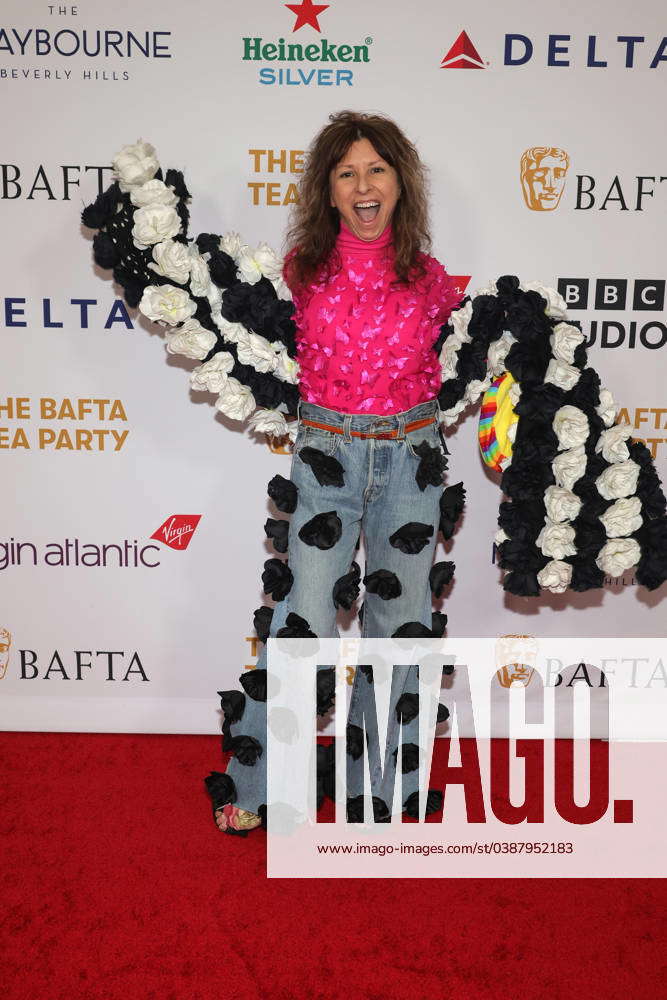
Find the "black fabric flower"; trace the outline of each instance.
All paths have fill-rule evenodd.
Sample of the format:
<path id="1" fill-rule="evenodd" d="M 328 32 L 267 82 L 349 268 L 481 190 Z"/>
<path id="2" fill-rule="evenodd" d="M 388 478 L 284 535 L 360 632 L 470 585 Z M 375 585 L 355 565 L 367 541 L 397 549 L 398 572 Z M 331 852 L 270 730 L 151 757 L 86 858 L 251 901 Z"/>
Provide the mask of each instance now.
<path id="1" fill-rule="evenodd" d="M 419 758 L 420 750 L 419 746 L 413 743 L 402 744 L 402 773 L 409 773 L 419 768 Z M 397 766 L 398 748 L 396 748 L 392 754 L 395 766 Z"/>
<path id="2" fill-rule="evenodd" d="M 277 558 L 271 558 L 264 563 L 264 570 L 262 574 L 262 580 L 265 593 L 272 595 L 273 599 L 280 602 L 289 592 L 293 584 L 293 575 L 286 562 Z"/>
<path id="3" fill-rule="evenodd" d="M 268 494 L 279 510 L 285 513 L 293 513 L 296 508 L 298 491 L 295 484 L 281 475 L 277 474 L 270 481 L 268 485 Z"/>
<path id="4" fill-rule="evenodd" d="M 422 493 L 430 483 L 435 486 L 441 485 L 443 474 L 447 467 L 447 461 L 440 448 L 430 446 L 427 441 L 423 441 L 418 445 L 413 446 L 415 453 L 421 458 L 415 474 L 415 479 Z"/>
<path id="5" fill-rule="evenodd" d="M 217 249 L 210 251 L 210 258 L 208 264 L 212 281 L 219 287 L 223 288 L 227 288 L 236 281 L 236 265 L 231 256 L 224 252 Z"/>
<path id="6" fill-rule="evenodd" d="M 417 554 L 428 544 L 430 539 L 433 535 L 434 530 L 433 526 L 419 522 L 408 522 L 402 526 L 389 537 L 389 541 L 392 546 L 407 554 Z"/>
<path id="7" fill-rule="evenodd" d="M 407 692 L 401 695 L 396 704 L 395 710 L 396 714 L 396 718 L 399 723 L 408 723 L 418 716 L 419 708 L 419 702 L 417 694 Z"/>
<path id="8" fill-rule="evenodd" d="M 445 539 L 451 538 L 464 507 L 466 494 L 465 489 L 462 482 L 445 488 L 440 499 L 440 518 L 439 529 L 442 533 Z"/>
<path id="9" fill-rule="evenodd" d="M 278 552 L 283 553 L 287 552 L 288 542 L 289 522 L 284 519 L 280 519 L 268 518 L 264 525 L 264 529 L 267 537 L 271 539 L 275 550 Z"/>
<path id="10" fill-rule="evenodd" d="M 317 671 L 316 682 L 316 692 L 317 714 L 321 716 L 326 715 L 331 709 L 335 702 L 335 672 L 334 668 L 325 668 Z"/>
<path id="11" fill-rule="evenodd" d="M 364 821 L 364 795 L 347 798 L 347 823 L 359 823 Z M 373 795 L 372 800 L 373 813 L 375 822 L 389 822 L 391 818 L 387 804 L 380 798 Z"/>
<path id="12" fill-rule="evenodd" d="M 115 267 L 119 262 L 121 258 L 121 250 L 106 232 L 98 232 L 93 240 L 93 253 L 95 261 L 99 266 L 105 269 L 110 269 Z"/>
<path id="13" fill-rule="evenodd" d="M 517 596 L 539 596 L 540 592 L 540 587 L 537 578 L 537 574 L 531 571 L 523 572 L 517 569 L 511 571 L 506 574 L 503 580 L 503 589 Z"/>
<path id="14" fill-rule="evenodd" d="M 431 590 L 436 598 L 440 598 L 444 587 L 448 585 L 453 577 L 455 566 L 454 561 L 442 561 L 434 564 L 429 573 L 429 582 Z"/>
<path id="15" fill-rule="evenodd" d="M 359 594 L 361 574 L 360 568 L 356 561 L 353 561 L 350 571 L 339 578 L 335 581 L 332 592 L 333 603 L 336 608 L 342 607 L 349 611 Z"/>
<path id="16" fill-rule="evenodd" d="M 253 617 L 253 623 L 255 631 L 260 641 L 264 642 L 268 639 L 274 609 L 267 606 L 262 606 L 255 610 Z"/>
<path id="17" fill-rule="evenodd" d="M 247 695 L 255 701 L 266 702 L 267 696 L 267 669 L 255 668 L 244 672 L 239 679 L 242 686 Z"/>
<path id="18" fill-rule="evenodd" d="M 663 516 L 656 519 L 644 523 L 634 536 L 638 542 L 642 553 L 635 572 L 637 582 L 650 590 L 654 590 L 667 580 L 667 521 Z"/>
<path id="19" fill-rule="evenodd" d="M 450 675 L 454 673 L 455 668 L 454 664 L 444 664 L 442 669 L 443 675 Z"/>
<path id="20" fill-rule="evenodd" d="M 594 562 L 581 559 L 581 558 L 574 557 L 570 560 L 573 567 L 570 588 L 576 592 L 583 592 L 588 590 L 602 587 L 604 584 L 604 573 L 597 566 Z"/>
<path id="21" fill-rule="evenodd" d="M 443 637 L 446 628 L 448 617 L 446 614 L 439 612 L 432 612 L 432 635 L 435 637 Z"/>
<path id="22" fill-rule="evenodd" d="M 118 182 L 114 182 L 109 188 L 99 194 L 93 203 L 85 207 L 81 214 L 81 220 L 84 226 L 93 229 L 101 229 L 112 219 L 115 212 L 117 203 L 122 198 Z"/>
<path id="23" fill-rule="evenodd" d="M 306 544 L 325 550 L 332 548 L 340 538 L 342 533 L 342 522 L 335 510 L 317 514 L 300 528 L 298 537 Z"/>
<path id="24" fill-rule="evenodd" d="M 221 707 L 225 716 L 225 722 L 230 725 L 239 721 L 242 717 L 245 707 L 245 695 L 239 691 L 234 689 L 226 691 L 218 691 L 221 701 Z"/>
<path id="25" fill-rule="evenodd" d="M 372 665 L 363 664 L 358 666 L 358 668 L 365 677 L 368 683 L 372 685 L 374 678 Z"/>
<path id="26" fill-rule="evenodd" d="M 224 773 L 212 771 L 209 776 L 204 779 L 205 786 L 215 808 L 219 808 L 236 800 L 237 793 L 234 781 L 230 776 Z"/>
<path id="27" fill-rule="evenodd" d="M 300 459 L 311 468 L 315 477 L 320 485 L 325 486 L 342 487 L 344 483 L 344 470 L 342 465 L 335 457 L 327 455 L 320 450 L 306 445 L 298 453 Z"/>
<path id="28" fill-rule="evenodd" d="M 375 594 L 383 600 L 387 600 L 395 598 L 401 595 L 402 591 L 401 583 L 395 573 L 385 569 L 379 569 L 365 576 L 364 583 L 368 592 Z"/>
<path id="29" fill-rule="evenodd" d="M 262 745 L 254 738 L 248 735 L 240 735 L 229 739 L 228 748 L 235 756 L 239 763 L 245 766 L 254 766 L 258 758 L 262 756 L 263 750 Z"/>
<path id="30" fill-rule="evenodd" d="M 450 715 L 449 709 L 441 703 L 438 704 L 436 724 L 440 724 L 448 719 Z"/>
<path id="31" fill-rule="evenodd" d="M 392 634 L 392 638 L 405 638 L 432 637 L 432 630 L 416 621 L 411 621 L 403 624 Z"/>
<path id="32" fill-rule="evenodd" d="M 279 629 L 275 635 L 279 638 L 317 638 L 306 619 L 291 611 L 287 616 L 285 625 Z"/>
<path id="33" fill-rule="evenodd" d="M 318 795 L 318 801 L 321 795 L 335 800 L 335 745 L 332 743 L 328 745 L 318 744 L 316 750 L 316 764 Z M 319 801 L 318 808 L 321 802 Z"/>
<path id="34" fill-rule="evenodd" d="M 428 789 L 425 815 L 429 815 L 433 813 L 441 810 L 443 803 L 443 794 L 441 790 L 433 789 Z M 411 818 L 419 818 L 419 794 L 416 790 L 407 799 L 405 805 L 405 812 Z"/>
<path id="35" fill-rule="evenodd" d="M 364 749 L 363 728 L 353 724 L 348 724 L 346 730 L 346 752 L 353 760 L 357 760 L 362 756 Z"/>

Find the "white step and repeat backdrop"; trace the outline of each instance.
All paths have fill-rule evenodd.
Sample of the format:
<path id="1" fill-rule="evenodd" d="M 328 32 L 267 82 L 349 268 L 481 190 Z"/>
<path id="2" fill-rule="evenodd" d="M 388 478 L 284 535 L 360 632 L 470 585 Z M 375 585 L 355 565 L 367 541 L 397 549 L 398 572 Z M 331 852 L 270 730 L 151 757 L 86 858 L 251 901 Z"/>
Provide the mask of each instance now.
<path id="1" fill-rule="evenodd" d="M 120 147 L 141 137 L 155 144 L 162 165 L 182 168 L 193 196 L 191 232 L 239 230 L 247 240 L 280 247 L 305 147 L 330 112 L 346 108 L 381 111 L 395 118 L 417 144 L 431 172 L 434 252 L 470 291 L 507 272 L 559 286 L 591 341 L 591 358 L 638 437 L 650 441 L 662 479 L 667 481 L 667 430 L 664 220 L 667 201 L 667 137 L 658 117 L 667 77 L 666 25 L 659 0 L 591 0 L 561 6 L 556 15 L 526 2 L 455 2 L 309 3 L 150 0 L 112 6 L 99 0 L 62 5 L 6 0 L 0 34 L 0 86 L 3 97 L 0 454 L 2 473 L 0 548 L 0 684 L 3 726 L 11 730 L 218 732 L 217 690 L 235 685 L 240 672 L 257 661 L 251 614 L 262 601 L 260 570 L 271 552 L 262 530 L 269 509 L 265 485 L 276 472 L 289 476 L 290 458 L 216 415 L 211 396 L 190 394 L 186 361 L 166 355 L 160 331 L 124 307 L 110 277 L 93 266 L 89 233 L 80 227 L 79 212 L 110 180 L 110 159 Z M 457 563 L 456 580 L 446 606 L 451 636 L 515 633 L 622 636 L 664 634 L 664 593 L 636 589 L 631 573 L 593 594 L 534 600 L 506 596 L 492 556 L 499 488 L 476 453 L 476 416 L 469 416 L 451 438 L 450 482 L 464 481 L 469 495 L 465 519 L 448 555 Z"/>

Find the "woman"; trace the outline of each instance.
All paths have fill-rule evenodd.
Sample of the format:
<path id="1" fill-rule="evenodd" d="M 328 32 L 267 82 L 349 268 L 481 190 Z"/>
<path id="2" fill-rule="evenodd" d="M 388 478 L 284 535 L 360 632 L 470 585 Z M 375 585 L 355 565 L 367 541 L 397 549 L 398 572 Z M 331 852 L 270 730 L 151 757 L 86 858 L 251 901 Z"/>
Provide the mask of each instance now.
<path id="1" fill-rule="evenodd" d="M 336 635 L 336 609 L 350 607 L 358 592 L 361 573 L 354 557 L 361 531 L 364 535 L 367 560 L 361 634 L 371 637 L 443 633 L 445 616 L 431 616 L 431 585 L 438 594 L 451 577 L 452 563 L 432 564 L 439 524 L 445 449 L 439 433 L 438 393 L 442 374 L 434 343 L 460 297 L 442 265 L 424 252 L 429 245 L 425 172 L 416 150 L 395 123 L 382 116 L 345 112 L 332 116 L 309 150 L 283 275 L 294 297 L 300 382 L 299 422 L 289 488 L 272 492 L 280 510 L 292 513 L 288 538 L 288 564 L 273 558 L 265 565 L 265 590 L 280 599 L 271 620 L 270 635 Z M 221 692 L 225 721 L 225 745 L 235 753 L 225 775 L 213 774 L 206 780 L 218 828 L 236 834 L 260 825 L 266 796 L 265 648 L 255 670 L 243 678 L 245 693 Z M 416 815 L 417 744 L 410 743 L 410 697 L 416 690 L 416 676 L 409 670 L 398 713 L 394 702 L 382 786 L 384 794 L 374 798 L 376 819 L 388 814 L 396 763 L 400 707 L 404 725 L 402 759 L 404 808 Z M 353 720 L 359 716 L 368 679 L 357 669 L 351 701 L 348 752 L 354 760 L 361 758 L 360 733 Z M 358 769 L 348 794 L 351 813 L 358 809 L 363 776 Z M 267 532 L 284 553 L 284 522 L 268 519 Z M 331 705 L 324 673 L 320 684 L 322 713 Z M 371 769 L 379 781 L 380 763 L 374 760 Z"/>

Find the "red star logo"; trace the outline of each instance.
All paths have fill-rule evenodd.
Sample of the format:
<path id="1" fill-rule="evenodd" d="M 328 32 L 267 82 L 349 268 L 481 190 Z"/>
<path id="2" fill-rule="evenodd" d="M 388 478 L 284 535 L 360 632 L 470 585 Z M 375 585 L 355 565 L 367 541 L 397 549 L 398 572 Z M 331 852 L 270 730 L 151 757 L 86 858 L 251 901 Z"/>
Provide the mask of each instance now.
<path id="1" fill-rule="evenodd" d="M 284 5 L 296 15 L 297 19 L 292 32 L 295 32 L 304 25 L 308 25 L 314 28 L 319 32 L 321 31 L 318 21 L 319 14 L 328 8 L 329 4 L 314 4 L 312 0 L 304 0 L 299 4 L 286 4 Z"/>

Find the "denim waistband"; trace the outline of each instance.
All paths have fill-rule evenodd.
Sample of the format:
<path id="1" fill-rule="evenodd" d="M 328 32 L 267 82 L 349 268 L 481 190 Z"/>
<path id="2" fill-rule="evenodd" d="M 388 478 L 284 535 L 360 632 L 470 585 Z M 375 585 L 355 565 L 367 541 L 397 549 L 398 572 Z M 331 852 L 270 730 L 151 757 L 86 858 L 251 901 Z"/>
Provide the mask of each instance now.
<path id="1" fill-rule="evenodd" d="M 377 414 L 351 414 L 333 410 L 301 400 L 298 405 L 298 415 L 300 419 L 315 420 L 345 429 L 367 432 L 382 433 L 387 431 L 398 430 L 402 435 L 405 425 L 414 421 L 434 416 L 438 421 L 439 417 L 439 407 L 437 398 L 418 404 L 408 410 L 382 416 Z"/>

